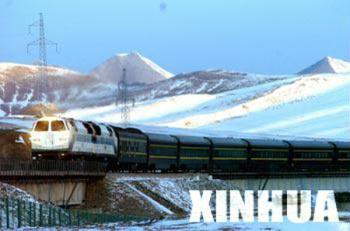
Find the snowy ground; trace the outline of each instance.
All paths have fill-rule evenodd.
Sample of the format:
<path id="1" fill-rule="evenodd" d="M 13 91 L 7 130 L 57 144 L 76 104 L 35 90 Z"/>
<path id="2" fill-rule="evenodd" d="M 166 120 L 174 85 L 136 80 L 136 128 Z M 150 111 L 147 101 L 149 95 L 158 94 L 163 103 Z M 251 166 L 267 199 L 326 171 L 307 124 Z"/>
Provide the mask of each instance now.
<path id="1" fill-rule="evenodd" d="M 146 101 L 137 104 L 132 108 L 130 113 L 131 123 L 146 126 L 153 125 L 167 127 L 198 129 L 202 130 L 223 132 L 227 134 L 239 132 L 254 134 L 268 134 L 294 136 L 303 136 L 342 139 L 350 139 L 350 131 L 349 114 L 350 110 L 349 101 L 350 74 L 322 74 L 314 75 L 281 78 L 277 80 L 254 86 L 233 90 L 218 94 L 193 94 L 181 95 Z M 71 110 L 65 113 L 64 116 L 113 123 L 120 123 L 120 109 L 113 105 L 108 106 Z"/>
<path id="2" fill-rule="evenodd" d="M 177 134 L 219 136 L 228 136 L 245 137 L 254 136 L 264 137 L 268 136 L 272 137 L 281 136 L 294 138 L 299 137 L 315 137 L 348 140 L 350 136 L 350 125 L 349 121 L 350 109 L 349 102 L 350 74 L 320 74 L 318 75 L 296 76 L 285 76 L 256 85 L 252 85 L 216 94 L 186 94 L 148 100 L 136 103 L 135 107 L 131 108 L 130 119 L 130 126 L 135 126 L 150 131 L 162 132 Z M 62 116 L 80 119 L 117 124 L 121 122 L 120 108 L 113 104 L 107 106 L 72 109 L 66 112 Z M 14 124 L 20 127 L 31 128 L 33 119 L 27 119 L 3 117 L 0 121 L 3 124 Z M 261 80 L 261 76 L 256 78 Z"/>
<path id="3" fill-rule="evenodd" d="M 122 230 L 182 230 L 186 231 L 195 230 L 251 230 L 271 230 L 278 231 L 276 230 L 291 231 L 299 230 L 302 231 L 316 231 L 321 230 L 338 231 L 348 231 L 350 228 L 350 224 L 342 222 L 338 223 L 313 223 L 311 222 L 303 224 L 297 224 L 286 221 L 282 223 L 261 223 L 255 222 L 250 224 L 244 223 L 213 223 L 209 224 L 203 223 L 189 223 L 188 219 L 183 219 L 179 220 L 166 220 L 158 222 L 150 226 L 129 226 L 125 227 L 117 225 L 113 227 L 113 225 L 109 228 L 113 229 L 114 228 Z"/>
<path id="4" fill-rule="evenodd" d="M 333 223 L 314 223 L 310 222 L 302 224 L 291 223 L 287 221 L 282 223 L 261 223 L 255 222 L 250 224 L 244 223 L 213 223 L 209 224 L 203 223 L 189 223 L 187 219 L 182 219 L 178 220 L 166 220 L 160 221 L 150 225 L 134 225 L 112 224 L 91 227 L 81 228 L 78 229 L 83 231 L 102 230 L 125 230 L 136 231 L 167 230 L 197 231 L 212 230 L 220 230 L 224 231 L 231 230 L 250 230 L 254 231 L 258 230 L 285 231 L 317 231 L 321 230 L 328 231 L 348 231 L 350 228 L 350 224 L 345 222 Z M 58 230 L 77 230 L 77 228 L 59 228 Z M 57 230 L 55 228 L 47 229 L 49 228 L 42 228 L 40 229 L 35 229 L 35 230 Z M 24 230 L 34 230 L 34 229 L 23 229 Z"/>
<path id="5" fill-rule="evenodd" d="M 209 179 L 207 174 L 189 174 L 185 175 L 167 174 L 162 175 L 146 174 L 111 174 L 107 176 L 107 180 L 111 186 L 119 191 L 111 190 L 109 196 L 113 198 L 119 198 L 117 193 L 122 193 L 128 197 L 134 197 L 138 204 L 144 204 L 144 213 L 155 213 L 150 210 L 157 210 L 165 216 L 166 218 L 151 224 L 110 224 L 97 227 L 88 227 L 82 230 L 94 230 L 98 229 L 115 230 L 288 230 L 338 230 L 343 231 L 350 229 L 350 223 L 348 223 L 350 216 L 348 209 L 339 212 L 342 221 L 338 223 L 318 223 L 308 222 L 304 224 L 298 224 L 292 223 L 285 217 L 284 223 L 259 223 L 256 221 L 252 223 L 243 223 L 245 222 L 232 223 L 228 222 L 224 223 L 189 223 L 189 215 L 191 208 L 191 200 L 189 194 L 189 189 L 194 189 L 201 190 L 205 189 L 212 190 L 223 190 L 236 189 L 234 185 L 229 181 L 215 180 Z M 129 203 L 130 208 L 136 205 Z M 112 205 L 118 207 L 117 202 Z M 122 204 L 123 203 L 120 199 L 116 199 Z M 179 210 L 182 215 L 179 216 Z M 213 208 L 216 205 L 212 204 Z M 127 187 L 120 187 L 121 185 Z M 133 209 L 140 209 L 135 207 Z"/>

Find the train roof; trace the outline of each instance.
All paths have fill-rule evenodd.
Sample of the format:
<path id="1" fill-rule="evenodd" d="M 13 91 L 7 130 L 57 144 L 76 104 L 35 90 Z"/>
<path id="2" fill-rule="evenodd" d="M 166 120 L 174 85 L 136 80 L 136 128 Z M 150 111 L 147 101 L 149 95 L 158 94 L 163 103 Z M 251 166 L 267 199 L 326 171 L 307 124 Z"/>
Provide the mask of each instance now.
<path id="1" fill-rule="evenodd" d="M 251 147 L 255 147 L 277 148 L 284 148 L 288 149 L 290 145 L 282 140 L 268 139 L 243 139 L 245 140 L 249 143 Z"/>
<path id="2" fill-rule="evenodd" d="M 150 142 L 159 143 L 169 143 L 176 144 L 177 142 L 176 138 L 170 135 L 161 134 L 151 133 L 143 133 L 147 136 L 148 136 Z"/>
<path id="3" fill-rule="evenodd" d="M 231 146 L 242 147 L 246 147 L 249 145 L 244 140 L 235 138 L 226 138 L 212 137 L 208 137 L 212 142 L 214 146 Z"/>
<path id="4" fill-rule="evenodd" d="M 128 127 L 124 129 L 126 131 L 132 133 L 140 134 L 144 134 L 145 133 L 140 130 L 141 129 L 130 127 Z"/>
<path id="5" fill-rule="evenodd" d="M 210 145 L 210 141 L 207 139 L 203 137 L 195 136 L 173 136 L 176 137 L 178 139 L 181 144 L 194 145 L 208 146 Z"/>
<path id="6" fill-rule="evenodd" d="M 350 142 L 342 141 L 331 141 L 333 142 L 329 142 L 335 145 L 338 149 L 350 149 Z"/>
<path id="7" fill-rule="evenodd" d="M 302 148 L 309 149 L 313 149 L 317 148 L 324 149 L 332 149 L 334 148 L 332 144 L 326 141 L 320 140 L 307 140 L 309 141 L 303 140 L 295 140 L 291 141 L 286 141 L 289 143 L 290 143 L 293 148 L 300 149 L 304 149 Z"/>

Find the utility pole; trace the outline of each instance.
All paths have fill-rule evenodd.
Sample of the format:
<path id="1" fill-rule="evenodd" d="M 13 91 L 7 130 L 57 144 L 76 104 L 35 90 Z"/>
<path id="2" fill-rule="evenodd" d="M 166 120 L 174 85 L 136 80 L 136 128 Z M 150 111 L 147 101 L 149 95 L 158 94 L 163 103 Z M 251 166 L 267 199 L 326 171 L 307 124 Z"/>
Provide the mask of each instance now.
<path id="1" fill-rule="evenodd" d="M 43 15 L 42 13 L 39 13 L 39 20 L 29 25 L 29 33 L 31 33 L 31 28 L 34 27 L 39 27 L 39 38 L 27 44 L 27 53 L 29 53 L 29 48 L 32 46 L 38 46 L 39 48 L 39 64 L 38 62 L 39 70 L 39 74 L 37 79 L 36 88 L 38 95 L 38 101 L 43 103 L 48 101 L 48 93 L 50 92 L 50 88 L 48 79 L 47 62 L 47 46 L 55 46 L 56 48 L 56 53 L 57 51 L 57 43 L 51 41 L 46 39 L 45 35 L 45 31 Z"/>
<path id="2" fill-rule="evenodd" d="M 117 100 L 116 104 L 119 105 L 117 104 L 121 105 L 121 121 L 124 127 L 127 127 L 129 123 L 130 117 L 130 107 L 129 105 L 130 101 L 134 102 L 133 99 L 130 99 L 129 96 L 127 81 L 127 75 L 126 70 L 127 69 L 123 68 L 122 78 L 121 79 L 118 83 L 118 89 Z"/>

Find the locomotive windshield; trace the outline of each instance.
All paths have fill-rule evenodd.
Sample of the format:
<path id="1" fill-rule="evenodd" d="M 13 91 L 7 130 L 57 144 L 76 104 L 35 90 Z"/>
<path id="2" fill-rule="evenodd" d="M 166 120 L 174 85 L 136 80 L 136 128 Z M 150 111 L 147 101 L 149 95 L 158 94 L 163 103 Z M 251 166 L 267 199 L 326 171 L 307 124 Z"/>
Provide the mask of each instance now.
<path id="1" fill-rule="evenodd" d="M 36 124 L 36 126 L 34 130 L 38 132 L 44 131 L 48 131 L 49 127 L 49 122 L 47 121 L 38 121 Z"/>
<path id="2" fill-rule="evenodd" d="M 64 122 L 62 121 L 58 121 L 58 120 L 56 121 L 52 121 L 51 124 L 51 131 L 63 131 L 67 130 L 65 128 Z"/>

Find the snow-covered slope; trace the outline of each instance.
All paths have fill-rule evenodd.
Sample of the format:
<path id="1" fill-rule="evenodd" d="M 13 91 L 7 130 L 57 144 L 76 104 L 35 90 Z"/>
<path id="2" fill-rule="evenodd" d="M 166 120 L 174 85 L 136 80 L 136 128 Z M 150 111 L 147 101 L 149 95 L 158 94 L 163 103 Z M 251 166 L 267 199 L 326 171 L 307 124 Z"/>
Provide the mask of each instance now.
<path id="1" fill-rule="evenodd" d="M 131 108 L 131 123 L 146 126 L 158 126 L 179 128 L 200 129 L 204 131 L 217 131 L 224 134 L 253 133 L 295 136 L 311 136 L 341 138 L 350 139 L 350 124 L 347 116 L 350 110 L 348 105 L 350 84 L 350 73 L 332 74 L 317 74 L 282 76 L 269 76 L 240 73 L 218 70 L 200 71 L 179 75 L 156 82 L 147 84 L 136 84 L 129 87 L 129 97 L 135 100 L 135 107 Z M 120 122 L 120 106 L 115 106 L 116 96 L 116 85 L 88 76 L 82 75 L 76 72 L 56 67 L 49 67 L 49 72 L 51 84 L 54 88 L 47 97 L 60 108 L 67 109 L 64 115 L 69 117 L 115 123 Z M 39 101 L 34 84 L 39 72 L 35 66 L 5 63 L 0 66 L 0 116 L 19 110 L 27 105 Z M 327 57 L 327 61 L 336 71 L 341 72 L 339 62 Z M 144 58 L 136 54 L 132 54 L 145 62 Z"/>
<path id="2" fill-rule="evenodd" d="M 337 59 L 330 57 L 326 57 L 321 60 L 299 72 L 299 74 L 308 74 L 327 73 L 350 73 L 350 63 L 339 59 Z"/>
<path id="3" fill-rule="evenodd" d="M 292 76 L 273 76 L 251 75 L 240 73 L 217 70 L 213 70 L 211 71 L 199 71 L 186 74 L 181 74 L 168 79 L 151 84 L 143 85 L 133 85 L 129 86 L 129 97 L 140 103 L 146 101 L 155 100 L 175 96 L 180 96 L 192 94 L 206 94 L 211 95 L 223 92 L 237 89 L 241 89 L 267 83 L 271 83 L 280 81 L 284 79 L 292 78 Z M 111 84 L 99 83 L 105 87 L 97 87 L 91 91 L 85 91 L 84 95 L 78 91 L 68 103 L 62 103 L 58 105 L 68 109 L 72 108 L 72 101 L 79 101 L 80 103 L 79 107 L 107 106 L 116 101 L 116 86 Z"/>
<path id="4" fill-rule="evenodd" d="M 102 64 L 93 71 L 94 76 L 84 74 L 61 67 L 47 66 L 47 76 L 49 87 L 49 92 L 42 95 L 37 86 L 40 75 L 40 68 L 36 65 L 29 65 L 13 63 L 0 63 L 0 116 L 22 113 L 29 107 L 40 102 L 52 103 L 62 110 L 72 108 L 93 106 L 110 104 L 116 100 L 116 92 L 118 80 L 112 78 L 120 78 L 123 67 L 127 69 L 127 82 L 134 84 L 130 88 L 132 91 L 138 89 L 138 94 L 142 95 L 145 91 L 142 90 L 145 84 L 155 83 L 161 80 L 166 80 L 173 75 L 146 58 L 137 53 L 120 54 Z"/>
<path id="5" fill-rule="evenodd" d="M 127 83 L 140 83 L 147 84 L 157 82 L 174 76 L 150 60 L 135 52 L 133 52 L 129 54 L 118 54 L 110 58 L 92 70 L 91 75 L 104 81 L 108 81 L 112 83 L 117 83 L 121 80 L 124 67 L 126 69 Z"/>
<path id="6" fill-rule="evenodd" d="M 38 66 L 34 65 L 28 65 L 12 63 L 0 63 L 0 116 L 3 116 L 7 114 L 15 114 L 20 113 L 27 107 L 42 101 L 43 100 L 48 103 L 54 103 L 63 108 L 68 107 L 84 106 L 84 102 L 90 102 L 103 101 L 106 95 L 115 94 L 115 87 L 97 80 L 91 77 L 78 72 L 63 68 L 50 66 L 47 69 L 47 76 L 49 87 L 49 92 L 43 95 L 39 94 L 37 86 L 40 75 L 40 70 Z"/>
<path id="7" fill-rule="evenodd" d="M 191 116 L 197 113 L 201 114 L 205 111 L 216 111 L 234 104 L 247 101 L 262 94 L 267 91 L 280 87 L 289 82 L 293 82 L 296 78 L 292 76 L 276 77 L 278 76 L 265 76 L 247 75 L 232 73 L 223 75 L 225 76 L 202 72 L 207 74 L 210 79 L 200 78 L 204 75 L 190 74 L 187 76 L 177 76 L 171 79 L 159 83 L 158 87 L 154 86 L 153 89 L 143 89 L 144 94 L 135 95 L 136 90 L 131 92 L 136 100 L 136 107 L 133 108 L 132 118 L 136 123 L 157 124 L 163 124 L 167 121 L 185 117 L 187 115 Z M 83 109 L 70 110 L 65 114 L 70 117 L 78 117 L 87 119 L 92 116 L 96 119 L 107 122 L 119 122 L 119 108 L 112 104 L 101 107 L 94 107 Z"/>
<path id="8" fill-rule="evenodd" d="M 172 127 L 222 131 L 226 134 L 237 134 L 237 132 L 260 133 L 279 135 L 342 138 L 350 138 L 350 126 L 348 122 L 348 116 L 350 109 L 348 91 L 350 87 L 350 74 L 318 74 L 320 75 L 296 76 L 286 76 L 263 82 L 257 82 L 261 77 L 251 76 L 252 84 L 231 90 L 212 94 L 188 94 L 171 96 L 138 102 L 135 107 L 131 109 L 131 122 L 135 124 L 167 126 Z M 120 122 L 120 109 L 114 105 L 67 111 L 66 116 L 115 123 Z"/>

